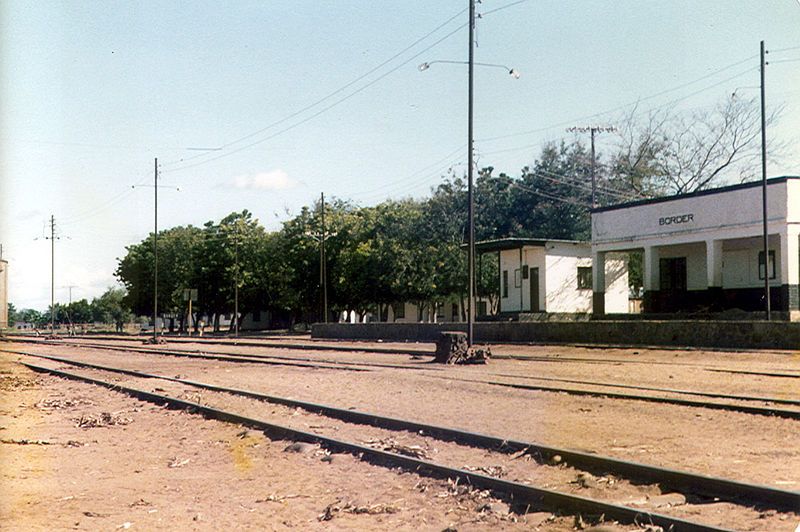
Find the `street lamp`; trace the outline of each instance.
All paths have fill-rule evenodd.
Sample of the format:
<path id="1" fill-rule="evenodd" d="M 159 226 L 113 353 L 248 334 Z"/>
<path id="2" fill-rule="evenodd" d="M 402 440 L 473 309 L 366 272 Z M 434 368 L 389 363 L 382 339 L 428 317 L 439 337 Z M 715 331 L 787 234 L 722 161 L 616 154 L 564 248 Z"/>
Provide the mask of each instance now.
<path id="1" fill-rule="evenodd" d="M 517 69 L 500 64 L 489 63 L 473 62 L 472 64 L 477 66 L 492 67 L 500 68 L 507 71 L 509 75 L 516 79 L 520 79 L 521 75 Z M 469 64 L 468 61 L 435 60 L 434 60 L 435 61 L 425 62 L 418 66 L 418 70 L 423 71 L 428 70 L 431 65 L 439 63 L 452 64 Z"/>
<path id="2" fill-rule="evenodd" d="M 468 245 L 468 277 L 469 289 L 467 319 L 467 338 L 468 346 L 472 348 L 474 341 L 474 310 L 475 288 L 475 249 L 473 173 L 473 144 L 474 140 L 473 129 L 473 82 L 475 65 L 489 67 L 501 68 L 507 71 L 509 75 L 517 79 L 521 76 L 518 71 L 501 64 L 481 63 L 474 63 L 475 0 L 469 0 L 469 54 L 467 62 L 459 61 L 438 60 L 423 63 L 418 66 L 419 71 L 425 71 L 433 64 L 439 63 L 458 64 L 468 64 L 468 70 L 468 207 L 468 224 L 469 228 Z"/>

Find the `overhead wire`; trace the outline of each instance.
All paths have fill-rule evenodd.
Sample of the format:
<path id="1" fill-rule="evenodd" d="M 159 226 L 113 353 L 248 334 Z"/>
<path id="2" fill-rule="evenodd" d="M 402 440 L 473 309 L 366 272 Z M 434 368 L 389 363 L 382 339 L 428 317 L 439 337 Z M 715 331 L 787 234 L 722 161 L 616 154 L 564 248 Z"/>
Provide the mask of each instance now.
<path id="1" fill-rule="evenodd" d="M 584 202 L 578 201 L 572 198 L 567 198 L 549 193 L 547 193 L 534 189 L 528 187 L 517 182 L 513 178 L 502 176 L 498 176 L 498 179 L 504 180 L 511 186 L 536 195 L 564 203 L 588 208 L 590 206 L 588 202 Z"/>
<path id="2" fill-rule="evenodd" d="M 374 188 L 359 191 L 350 195 L 357 197 L 361 196 L 365 194 L 370 194 L 404 184 L 414 179 L 420 174 L 425 173 L 433 167 L 441 168 L 442 164 L 446 162 L 445 167 L 453 165 L 452 159 L 456 154 L 465 149 L 463 145 L 453 150 L 443 157 L 403 178 L 386 183 Z M 429 177 L 428 173 L 425 178 Z"/>
<path id="3" fill-rule="evenodd" d="M 486 142 L 547 131 L 553 128 L 571 124 L 575 122 L 608 114 L 625 109 L 642 102 L 647 101 L 694 84 L 714 76 L 720 73 L 752 60 L 758 56 L 753 55 L 727 65 L 708 74 L 681 84 L 638 99 L 622 105 L 603 111 L 580 117 L 541 128 L 521 132 L 488 137 L 476 140 L 480 142 Z M 723 83 L 743 74 L 738 74 L 719 83 Z M 720 84 L 718 83 L 704 89 L 704 91 Z M 697 93 L 692 93 L 688 97 Z"/>
<path id="4" fill-rule="evenodd" d="M 207 158 L 197 163 L 179 166 L 165 172 L 172 172 L 199 166 L 234 154 L 272 139 L 319 116 L 336 106 L 348 100 L 401 68 L 450 37 L 468 24 L 461 24 L 452 31 L 380 76 L 308 117 L 264 138 L 219 155 Z M 358 78 L 311 105 L 258 131 L 229 143 L 222 147 L 227 147 L 257 135 L 306 111 L 329 99 L 360 81 L 403 54 L 441 29 L 466 11 L 461 10 L 436 28 L 387 60 Z M 485 15 L 506 9 L 529 0 L 519 0 L 483 13 Z M 194 157 L 203 157 L 207 153 L 201 153 Z M 189 161 L 185 159 L 181 162 Z"/>
<path id="5" fill-rule="evenodd" d="M 110 207 L 118 203 L 130 195 L 135 192 L 134 188 L 146 184 L 145 180 L 138 183 L 122 191 L 105 201 L 82 212 L 67 218 L 60 223 L 63 225 L 71 225 L 85 220 L 91 218 Z"/>
<path id="6" fill-rule="evenodd" d="M 225 149 L 263 133 L 274 127 L 286 122 L 314 108 L 356 84 L 395 60 L 449 24 L 467 10 L 463 9 L 426 34 L 376 66 L 344 85 L 338 88 L 312 103 L 258 130 L 229 142 L 220 146 L 221 149 Z M 323 112 L 342 102 L 383 78 L 408 62 L 408 60 L 374 81 L 358 90 L 346 98 L 339 100 L 333 105 L 325 108 Z M 166 162 L 164 166 L 187 162 L 197 158 L 206 157 L 208 153 L 201 153 L 194 156 L 175 161 Z M 447 38 L 466 25 L 461 25 L 455 30 L 444 38 Z M 442 39 L 422 51 L 428 50 L 442 41 Z M 306 119 L 292 127 L 305 123 Z M 320 112 L 312 117 L 319 116 Z M 209 159 L 213 160 L 219 157 Z"/>

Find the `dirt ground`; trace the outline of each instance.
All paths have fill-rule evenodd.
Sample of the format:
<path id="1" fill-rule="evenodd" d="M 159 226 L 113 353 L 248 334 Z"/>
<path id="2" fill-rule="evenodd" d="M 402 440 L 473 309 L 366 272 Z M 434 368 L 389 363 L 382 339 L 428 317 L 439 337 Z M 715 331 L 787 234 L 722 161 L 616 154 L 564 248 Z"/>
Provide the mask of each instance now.
<path id="1" fill-rule="evenodd" d="M 0 500 L 0 529 L 5 530 L 301 530 L 488 530 L 572 530 L 575 519 L 542 512 L 520 516 L 508 515 L 508 507 L 489 494 L 408 473 L 366 464 L 349 455 L 331 455 L 315 447 L 295 452 L 284 451 L 290 442 L 269 440 L 258 432 L 141 402 L 117 393 L 83 384 L 35 374 L 3 356 L 0 365 L 2 400 L 0 407 L 0 468 L 3 496 Z M 608 523 L 608 530 L 631 530 Z"/>
<path id="2" fill-rule="evenodd" d="M 546 512 L 508 517 L 503 506 L 485 494 L 461 493 L 446 483 L 375 467 L 341 455 L 328 463 L 323 452 L 285 453 L 286 442 L 273 442 L 252 431 L 240 438 L 241 428 L 155 407 L 95 387 L 32 374 L 11 362 L 16 358 L 3 354 L 0 422 L 2 486 L 13 495 L 0 501 L 0 529 L 198 529 L 384 529 L 463 530 L 508 529 L 573 530 L 575 518 L 557 518 Z M 544 377 L 798 399 L 800 379 L 716 372 L 710 370 L 800 372 L 800 352 L 742 353 L 703 351 L 595 349 L 543 346 L 503 346 L 492 349 L 502 354 L 551 360 L 494 360 L 486 367 L 403 369 L 379 368 L 364 373 L 181 358 L 81 349 L 80 360 L 175 376 L 552 445 L 793 490 L 800 489 L 799 421 L 795 420 L 661 404 L 505 388 L 486 384 L 491 381 L 601 389 L 596 386 L 536 381 Z M 421 366 L 422 362 L 407 355 L 382 355 L 359 352 L 306 351 L 175 343 L 169 348 L 256 353 L 293 358 Z M 747 517 L 749 530 L 795 530 L 798 515 L 765 513 Z M 77 424 L 102 424 L 101 412 L 116 413 L 122 424 L 87 428 Z M 36 346 L 36 352 L 72 357 L 66 348 Z M 477 511 L 488 502 L 496 511 Z M 715 511 L 724 514 L 729 510 L 719 503 Z M 603 525 L 618 531 L 627 527 Z M 8 348 L 33 349 L 9 344 Z"/>

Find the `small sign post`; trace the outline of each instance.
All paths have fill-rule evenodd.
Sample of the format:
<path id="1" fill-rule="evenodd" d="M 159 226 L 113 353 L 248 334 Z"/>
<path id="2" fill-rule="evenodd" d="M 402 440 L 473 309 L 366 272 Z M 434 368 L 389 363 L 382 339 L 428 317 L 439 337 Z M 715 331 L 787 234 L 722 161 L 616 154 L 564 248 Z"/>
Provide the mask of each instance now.
<path id="1" fill-rule="evenodd" d="M 192 322 L 192 302 L 197 300 L 198 294 L 198 289 L 189 289 L 187 288 L 183 290 L 183 297 L 184 301 L 188 301 L 188 324 L 187 329 L 189 336 L 191 336 Z"/>

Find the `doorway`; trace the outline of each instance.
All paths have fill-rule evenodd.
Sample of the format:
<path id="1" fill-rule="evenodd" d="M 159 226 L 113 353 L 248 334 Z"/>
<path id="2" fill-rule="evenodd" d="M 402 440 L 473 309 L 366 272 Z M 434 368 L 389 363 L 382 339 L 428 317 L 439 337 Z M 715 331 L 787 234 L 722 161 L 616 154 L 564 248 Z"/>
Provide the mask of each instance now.
<path id="1" fill-rule="evenodd" d="M 539 312 L 541 311 L 539 303 L 539 267 L 533 267 L 529 269 L 530 302 L 530 312 Z"/>

